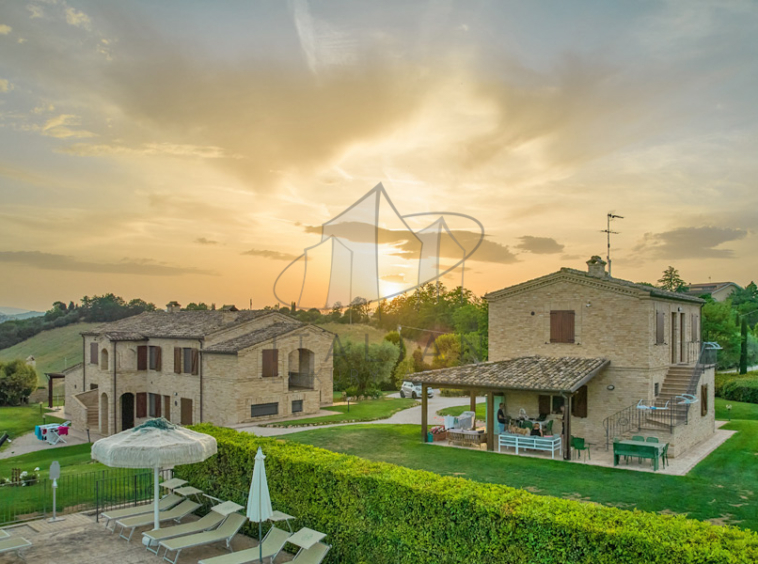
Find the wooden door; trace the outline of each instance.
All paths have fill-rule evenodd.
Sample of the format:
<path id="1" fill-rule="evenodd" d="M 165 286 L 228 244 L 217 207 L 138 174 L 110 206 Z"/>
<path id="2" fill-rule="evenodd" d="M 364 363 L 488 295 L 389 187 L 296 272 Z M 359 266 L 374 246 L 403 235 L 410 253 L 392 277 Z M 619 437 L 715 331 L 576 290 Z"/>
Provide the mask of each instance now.
<path id="1" fill-rule="evenodd" d="M 193 403 L 191 399 L 183 398 L 181 400 L 181 425 L 192 425 L 193 407 Z"/>
<path id="2" fill-rule="evenodd" d="M 166 419 L 170 421 L 171 396 L 164 395 L 163 398 L 163 412 L 164 410 L 163 417 Z"/>
<path id="3" fill-rule="evenodd" d="M 671 336 L 670 335 L 671 358 L 671 364 L 676 364 L 677 361 L 676 356 L 677 344 L 676 335 L 677 313 L 671 313 L 671 326 L 670 330 Z"/>
<path id="4" fill-rule="evenodd" d="M 685 313 L 681 313 L 680 316 L 680 363 L 687 363 L 686 345 L 685 334 Z"/>

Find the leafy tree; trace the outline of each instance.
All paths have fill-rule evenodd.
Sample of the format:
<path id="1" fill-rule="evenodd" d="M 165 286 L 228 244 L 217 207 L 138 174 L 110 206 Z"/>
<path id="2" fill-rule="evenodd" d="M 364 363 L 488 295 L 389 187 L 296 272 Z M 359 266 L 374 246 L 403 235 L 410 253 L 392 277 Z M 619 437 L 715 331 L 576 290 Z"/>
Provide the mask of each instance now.
<path id="1" fill-rule="evenodd" d="M 413 364 L 413 372 L 418 372 L 428 370 L 432 367 L 424 361 L 424 356 L 423 352 L 420 347 L 417 347 L 412 354 Z"/>
<path id="2" fill-rule="evenodd" d="M 0 364 L 0 405 L 7 405 L 16 406 L 27 400 L 29 396 L 34 390 L 37 384 L 37 375 L 35 369 L 21 360 L 15 360 L 5 364 Z"/>
<path id="3" fill-rule="evenodd" d="M 333 353 L 334 373 L 334 378 L 338 388 L 356 387 L 358 395 L 364 395 L 367 390 L 378 386 L 389 379 L 399 354 L 399 348 L 387 341 L 367 346 L 350 340 L 346 340 L 340 346 L 336 346 Z"/>
<path id="4" fill-rule="evenodd" d="M 435 353 L 433 357 L 432 364 L 432 369 L 451 367 L 460 365 L 461 349 L 461 340 L 459 336 L 454 334 L 442 334 L 435 341 Z"/>
<path id="5" fill-rule="evenodd" d="M 669 266 L 663 273 L 661 279 L 657 280 L 661 289 L 673 292 L 687 292 L 687 287 L 684 281 L 680 276 L 678 270 L 671 266 Z"/>
<path id="6" fill-rule="evenodd" d="M 739 328 L 736 321 L 736 317 L 729 301 L 723 302 L 717 302 L 710 298 L 702 309 L 702 332 L 704 340 L 718 342 L 723 349 L 719 352 L 719 365 L 723 368 L 734 367 L 738 363 L 740 351 L 740 341 Z"/>
<path id="7" fill-rule="evenodd" d="M 748 334 L 747 321 L 743 316 L 741 323 L 740 355 L 739 364 L 739 374 L 746 374 L 748 365 Z"/>
<path id="8" fill-rule="evenodd" d="M 192 302 L 187 305 L 184 309 L 187 311 L 205 311 L 209 309 L 209 307 L 204 302 L 200 302 L 199 304 Z"/>
<path id="9" fill-rule="evenodd" d="M 384 336 L 384 340 L 389 342 L 398 347 L 399 355 L 394 367 L 393 368 L 393 376 L 396 371 L 398 366 L 405 360 L 406 354 L 406 348 L 404 340 L 399 332 L 395 331 L 391 331 Z"/>
<path id="10" fill-rule="evenodd" d="M 415 373 L 415 364 L 413 356 L 408 356 L 396 365 L 392 377 L 394 388 L 399 389 L 403 381 L 411 379 L 410 374 Z"/>

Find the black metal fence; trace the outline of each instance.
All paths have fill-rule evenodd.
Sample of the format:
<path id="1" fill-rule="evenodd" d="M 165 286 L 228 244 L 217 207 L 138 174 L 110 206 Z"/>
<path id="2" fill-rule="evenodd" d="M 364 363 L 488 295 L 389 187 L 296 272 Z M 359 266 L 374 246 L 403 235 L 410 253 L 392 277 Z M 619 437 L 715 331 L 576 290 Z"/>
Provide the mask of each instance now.
<path id="1" fill-rule="evenodd" d="M 148 470 L 122 469 L 110 468 L 105 470 L 66 474 L 57 480 L 56 503 L 56 512 L 62 514 L 90 510 L 102 511 L 106 508 L 122 505 L 144 503 L 153 497 L 153 472 Z M 0 484 L 0 526 L 53 516 L 53 481 L 48 478 L 37 477 L 37 472 L 30 471 L 26 473 L 16 474 L 13 481 Z M 163 479 L 170 476 L 171 470 L 163 471 Z"/>

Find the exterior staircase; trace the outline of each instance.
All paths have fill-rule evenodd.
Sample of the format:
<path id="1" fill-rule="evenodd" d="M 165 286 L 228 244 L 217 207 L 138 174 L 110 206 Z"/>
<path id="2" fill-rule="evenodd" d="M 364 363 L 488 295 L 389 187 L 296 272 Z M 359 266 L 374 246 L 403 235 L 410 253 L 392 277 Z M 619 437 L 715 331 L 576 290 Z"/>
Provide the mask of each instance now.
<path id="1" fill-rule="evenodd" d="M 668 401 L 672 405 L 676 396 L 679 395 L 689 393 L 692 378 L 693 378 L 694 365 L 672 365 L 669 368 L 665 379 L 656 399 L 657 403 L 664 404 Z"/>

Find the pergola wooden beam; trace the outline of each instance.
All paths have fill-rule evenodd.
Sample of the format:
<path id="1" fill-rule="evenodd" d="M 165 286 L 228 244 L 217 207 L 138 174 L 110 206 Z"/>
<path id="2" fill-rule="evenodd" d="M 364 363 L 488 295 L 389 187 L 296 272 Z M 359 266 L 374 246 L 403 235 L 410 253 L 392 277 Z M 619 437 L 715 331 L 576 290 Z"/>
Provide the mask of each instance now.
<path id="1" fill-rule="evenodd" d="M 422 441 L 427 443 L 428 439 L 428 385 L 422 383 L 422 404 L 421 406 L 422 410 L 421 423 Z"/>

